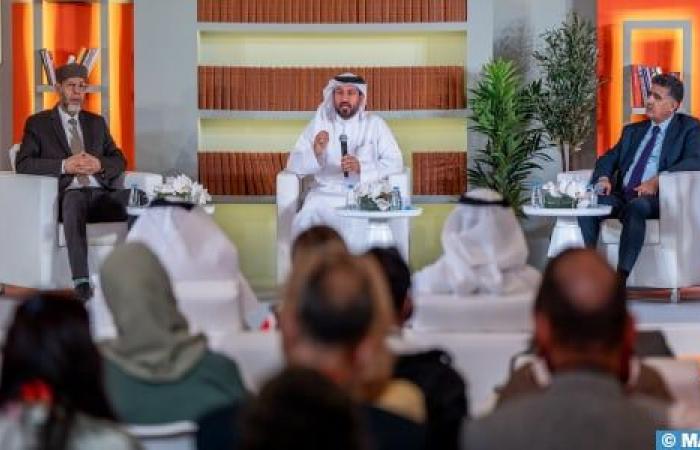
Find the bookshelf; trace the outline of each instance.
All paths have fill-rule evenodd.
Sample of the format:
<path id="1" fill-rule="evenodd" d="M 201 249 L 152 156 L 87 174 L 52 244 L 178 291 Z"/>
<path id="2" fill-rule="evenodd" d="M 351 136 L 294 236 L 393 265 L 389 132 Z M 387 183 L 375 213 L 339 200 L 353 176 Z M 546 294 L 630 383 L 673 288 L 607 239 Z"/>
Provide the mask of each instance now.
<path id="1" fill-rule="evenodd" d="M 682 58 L 680 70 L 685 89 L 685 100 L 681 106 L 681 111 L 686 112 L 690 109 L 693 83 L 692 74 L 693 61 L 692 42 L 693 27 L 691 21 L 687 20 L 629 20 L 623 22 L 623 64 L 624 68 L 623 83 L 623 98 L 622 119 L 623 123 L 630 123 L 636 118 L 645 114 L 645 108 L 632 108 L 631 68 L 633 64 L 638 64 L 664 67 L 665 71 L 671 71 L 668 64 L 663 65 L 656 61 L 645 61 L 635 60 L 634 54 L 634 44 L 633 33 L 640 31 L 674 30 L 681 35 L 679 40 L 664 43 L 668 46 L 682 46 Z M 671 55 L 665 54 L 666 58 L 671 59 Z"/>
<path id="2" fill-rule="evenodd" d="M 439 105 L 439 109 L 416 106 L 409 109 L 392 107 L 388 109 L 377 107 L 372 112 L 391 122 L 392 131 L 399 124 L 411 124 L 395 134 L 404 153 L 404 164 L 411 166 L 414 152 L 458 152 L 467 154 L 466 133 L 468 112 L 464 98 L 467 86 L 467 49 L 471 47 L 467 35 L 470 27 L 466 16 L 460 21 L 403 22 L 377 23 L 371 21 L 358 23 L 291 23 L 252 21 L 246 22 L 202 21 L 201 11 L 196 27 L 198 38 L 198 67 L 258 68 L 272 70 L 276 68 L 320 68 L 358 66 L 369 69 L 398 67 L 413 68 L 448 66 L 462 68 L 464 76 L 460 86 L 462 100 L 459 105 Z M 214 152 L 251 153 L 263 151 L 281 152 L 289 151 L 308 120 L 313 117 L 323 86 L 314 86 L 315 104 L 292 110 L 277 107 L 237 109 L 225 108 L 200 102 L 198 113 L 198 150 L 201 154 Z M 251 203 L 257 197 L 260 203 L 269 203 L 271 196 L 234 195 L 223 193 L 214 197 L 218 202 Z M 415 141 L 425 142 L 425 136 L 446 127 L 448 137 L 437 144 L 416 148 Z M 451 201 L 456 197 L 437 192 L 433 195 L 420 196 L 425 203 Z M 248 134 L 270 135 L 269 144 L 264 147 L 265 139 L 248 139 Z M 375 99 L 379 84 L 370 82 L 370 100 Z M 244 136 L 235 136 L 233 131 L 223 131 L 228 123 L 232 130 L 243 130 Z M 414 0 L 416 4 L 430 3 L 430 0 Z M 466 163 L 464 168 L 448 168 L 462 171 L 466 178 Z M 294 138 L 289 131 L 298 127 Z M 258 143 L 258 147 L 247 145 L 252 141 Z M 336 52 L 328 51 L 335 45 Z"/>
<path id="3" fill-rule="evenodd" d="M 99 20 L 100 52 L 97 63 L 100 67 L 100 85 L 89 85 L 87 93 L 100 94 L 100 113 L 109 124 L 109 113 L 110 109 L 109 90 L 109 0 L 32 0 L 33 11 L 34 75 L 35 79 L 34 102 L 34 112 L 44 110 L 44 94 L 55 92 L 54 86 L 44 84 L 43 72 L 41 60 L 38 56 L 39 50 L 44 47 L 44 12 L 45 4 L 50 3 L 99 4 Z M 56 61 L 57 66 L 63 64 L 63 61 Z"/>

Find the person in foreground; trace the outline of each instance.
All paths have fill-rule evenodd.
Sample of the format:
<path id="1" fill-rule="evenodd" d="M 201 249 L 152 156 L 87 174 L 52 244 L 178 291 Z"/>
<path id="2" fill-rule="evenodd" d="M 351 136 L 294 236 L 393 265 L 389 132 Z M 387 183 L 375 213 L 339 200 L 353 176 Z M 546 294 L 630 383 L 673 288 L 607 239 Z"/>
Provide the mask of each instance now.
<path id="1" fill-rule="evenodd" d="M 665 405 L 651 399 L 629 398 L 624 394 L 624 385 L 629 375 L 631 355 L 635 339 L 635 324 L 627 309 L 622 280 L 594 250 L 571 249 L 565 251 L 551 261 L 546 268 L 540 290 L 535 301 L 534 314 L 535 325 L 534 336 L 536 347 L 552 373 L 551 385 L 541 393 L 526 395 L 508 402 L 489 416 L 471 423 L 466 430 L 464 449 L 479 450 L 512 448 L 546 450 L 580 450 L 646 449 L 654 447 L 655 430 L 664 428 L 667 424 Z"/>
<path id="2" fill-rule="evenodd" d="M 619 218 L 622 222 L 617 269 L 625 283 L 637 260 L 645 239 L 646 229 L 646 219 L 659 219 L 659 174 L 666 172 L 691 171 L 700 170 L 700 121 L 678 111 L 683 100 L 684 90 L 682 82 L 670 73 L 653 77 L 649 95 L 646 101 L 647 120 L 625 126 L 619 142 L 604 155 L 597 160 L 591 181 L 599 191 L 598 203 L 613 206 L 610 217 L 579 217 L 578 221 L 586 246 L 592 248 L 597 246 L 601 221 L 611 217 Z"/>
<path id="3" fill-rule="evenodd" d="M 126 165 L 126 160 L 110 135 L 105 118 L 82 109 L 87 89 L 88 70 L 82 64 L 70 63 L 56 69 L 57 87 L 61 102 L 52 109 L 40 112 L 27 119 L 21 144 L 16 160 L 17 173 L 58 177 L 58 191 L 59 219 L 63 224 L 70 266 L 77 296 L 84 301 L 93 296 L 89 278 L 86 226 L 87 222 L 118 222 L 127 220 L 126 207 L 129 191 L 123 188 L 123 176 Z"/>
<path id="4" fill-rule="evenodd" d="M 115 424 L 115 417 L 104 390 L 100 355 L 91 338 L 87 313 L 82 305 L 72 297 L 41 293 L 25 300 L 17 309 L 3 348 L 0 388 L 0 447 L 4 450 L 87 450 L 101 449 L 118 450 L 136 450 L 142 447 Z"/>
<path id="5" fill-rule="evenodd" d="M 357 402 L 362 405 L 371 441 L 379 449 L 413 449 L 424 448 L 424 434 L 425 406 L 422 394 L 416 386 L 406 381 L 392 379 L 393 358 L 385 342 L 393 320 L 388 289 L 374 260 L 368 257 L 355 257 L 343 252 L 321 255 L 303 267 L 295 266 L 285 290 L 280 316 L 283 351 L 288 365 L 314 369 L 338 385 Z"/>
<path id="6" fill-rule="evenodd" d="M 394 316 L 394 332 L 390 339 L 390 345 L 396 357 L 393 377 L 410 381 L 420 388 L 425 398 L 427 415 L 426 428 L 427 441 L 434 448 L 445 450 L 459 449 L 461 426 L 468 413 L 465 381 L 453 366 L 451 355 L 439 348 L 427 348 L 414 344 L 403 335 L 403 327 L 413 314 L 413 303 L 410 290 L 411 286 L 411 271 L 397 249 L 393 248 L 372 248 L 366 253 L 378 261 L 390 287 Z"/>
<path id="7" fill-rule="evenodd" d="M 264 384 L 260 393 L 243 415 L 241 444 L 238 448 L 242 450 L 328 450 L 369 450 L 368 440 L 361 419 L 358 407 L 346 393 L 329 379 L 314 370 L 298 367 L 289 367 Z"/>
<path id="8" fill-rule="evenodd" d="M 190 334 L 187 322 L 178 310 L 167 273 L 154 254 L 142 243 L 128 243 L 116 248 L 105 261 L 101 270 L 101 284 L 107 304 L 112 314 L 117 330 L 117 338 L 101 342 L 100 346 L 105 362 L 105 375 L 107 390 L 120 420 L 134 424 L 154 424 L 185 420 L 195 420 L 211 410 L 241 401 L 246 395 L 238 368 L 234 361 L 209 350 L 204 336 Z"/>
<path id="9" fill-rule="evenodd" d="M 287 170 L 300 175 L 314 175 L 314 185 L 306 197 L 302 208 L 293 221 L 292 234 L 293 238 L 312 225 L 327 224 L 339 231 L 348 244 L 354 244 L 363 236 L 367 225 L 358 220 L 344 221 L 334 213 L 333 208 L 345 205 L 347 186 L 381 179 L 387 176 L 400 173 L 403 169 L 402 155 L 394 136 L 382 118 L 366 111 L 368 87 L 364 79 L 352 73 L 343 73 L 331 79 L 323 91 L 323 101 L 319 106 L 314 117 L 298 139 L 288 159 Z M 343 153 L 341 139 L 345 139 L 347 152 Z"/>

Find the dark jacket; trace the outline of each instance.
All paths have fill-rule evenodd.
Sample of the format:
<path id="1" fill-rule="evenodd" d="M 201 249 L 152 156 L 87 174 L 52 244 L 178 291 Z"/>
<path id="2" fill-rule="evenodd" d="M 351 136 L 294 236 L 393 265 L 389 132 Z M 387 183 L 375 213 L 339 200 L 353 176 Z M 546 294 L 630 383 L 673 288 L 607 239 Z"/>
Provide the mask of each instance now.
<path id="1" fill-rule="evenodd" d="M 668 127 L 665 136 L 660 155 L 658 171 L 663 172 L 694 171 L 700 170 L 700 121 L 686 114 L 676 113 Z M 623 187 L 623 177 L 633 163 L 637 151 L 651 124 L 650 119 L 640 122 L 626 125 L 617 144 L 604 155 L 597 160 L 592 179 L 593 183 L 603 176 L 608 177 L 613 185 L 613 192 L 621 192 Z"/>
<path id="2" fill-rule="evenodd" d="M 16 168 L 18 173 L 39 175 L 54 176 L 58 178 L 59 192 L 63 192 L 73 179 L 73 175 L 61 174 L 61 168 L 62 160 L 72 155 L 61 120 L 57 106 L 50 110 L 46 110 L 30 116 L 26 121 L 23 138 L 16 160 Z M 86 151 L 100 160 L 102 168 L 101 172 L 95 174 L 95 178 L 105 189 L 117 189 L 123 187 L 123 175 L 126 165 L 126 160 L 110 135 L 107 125 L 103 117 L 86 111 L 80 111 L 78 118 L 81 127 Z"/>

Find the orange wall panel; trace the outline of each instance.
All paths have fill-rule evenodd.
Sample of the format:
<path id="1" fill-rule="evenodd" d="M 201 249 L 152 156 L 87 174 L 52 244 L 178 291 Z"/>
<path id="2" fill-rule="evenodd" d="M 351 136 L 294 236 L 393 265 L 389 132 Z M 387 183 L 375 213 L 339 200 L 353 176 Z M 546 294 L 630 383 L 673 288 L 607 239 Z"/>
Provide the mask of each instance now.
<path id="1" fill-rule="evenodd" d="M 690 80 L 683 80 L 686 84 L 691 83 L 692 98 L 686 98 L 691 114 L 697 115 L 700 109 L 700 60 L 697 56 L 700 45 L 700 36 L 697 31 L 700 26 L 700 0 L 598 0 L 598 39 L 601 56 L 598 68 L 599 74 L 605 82 L 600 90 L 598 99 L 597 134 L 597 148 L 599 154 L 603 153 L 618 141 L 622 130 L 623 90 L 623 22 L 630 20 L 662 21 L 667 20 L 688 20 L 692 25 L 692 35 L 693 61 Z M 646 30 L 632 32 L 632 57 L 634 63 L 660 65 L 664 71 L 681 71 L 682 63 L 682 37 L 678 31 L 664 30 Z"/>
<path id="2" fill-rule="evenodd" d="M 110 67 L 110 110 L 110 129 L 117 144 L 124 152 L 131 169 L 134 165 L 134 131 L 133 118 L 134 114 L 133 45 L 133 3 L 111 3 L 109 7 L 110 27 L 109 43 Z M 56 65 L 63 65 L 70 54 L 77 54 L 81 48 L 100 47 L 100 5 L 96 3 L 45 3 L 43 13 L 43 42 L 41 47 L 46 47 L 53 53 Z M 39 57 L 33 51 L 33 23 L 32 4 L 16 3 L 12 5 L 13 23 L 13 79 L 14 89 L 13 112 L 13 138 L 16 143 L 21 140 L 24 124 L 28 116 L 34 112 L 34 59 Z M 87 94 L 85 109 L 97 113 L 101 111 L 101 94 Z M 101 62 L 104 55 L 100 55 L 90 75 L 89 84 L 100 84 L 102 66 Z M 52 108 L 58 100 L 57 94 L 44 94 L 43 108 Z"/>

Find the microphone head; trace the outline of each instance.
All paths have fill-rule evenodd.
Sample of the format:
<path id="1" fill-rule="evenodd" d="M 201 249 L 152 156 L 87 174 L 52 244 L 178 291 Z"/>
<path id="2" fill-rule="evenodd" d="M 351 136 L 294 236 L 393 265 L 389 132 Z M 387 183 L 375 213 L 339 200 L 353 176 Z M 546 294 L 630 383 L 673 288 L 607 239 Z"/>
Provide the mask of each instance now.
<path id="1" fill-rule="evenodd" d="M 340 142 L 343 143 L 347 143 L 348 137 L 347 139 L 347 135 L 343 134 L 342 133 L 339 137 Z"/>

